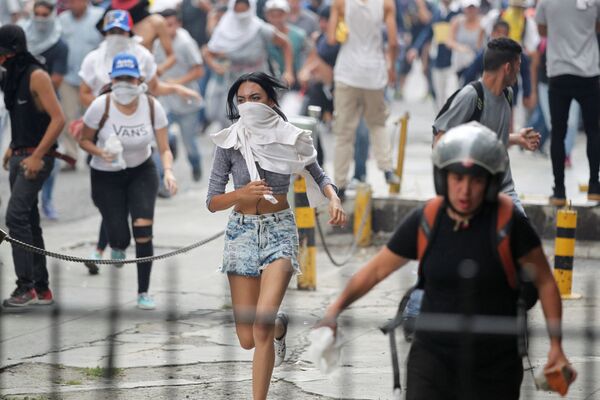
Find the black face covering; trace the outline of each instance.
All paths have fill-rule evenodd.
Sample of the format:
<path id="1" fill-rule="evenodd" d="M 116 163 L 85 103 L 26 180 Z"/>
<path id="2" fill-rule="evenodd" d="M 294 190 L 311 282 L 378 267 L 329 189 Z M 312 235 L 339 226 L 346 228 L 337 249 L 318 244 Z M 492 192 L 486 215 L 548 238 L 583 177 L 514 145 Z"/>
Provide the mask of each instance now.
<path id="1" fill-rule="evenodd" d="M 0 28 L 0 46 L 14 51 L 15 55 L 6 59 L 2 66 L 6 71 L 3 78 L 0 81 L 0 86 L 4 93 L 4 99 L 7 110 L 11 110 L 14 106 L 17 89 L 23 74 L 33 65 L 44 67 L 32 54 L 27 51 L 26 41 L 24 32 L 21 27 L 14 25 L 6 25 Z"/>

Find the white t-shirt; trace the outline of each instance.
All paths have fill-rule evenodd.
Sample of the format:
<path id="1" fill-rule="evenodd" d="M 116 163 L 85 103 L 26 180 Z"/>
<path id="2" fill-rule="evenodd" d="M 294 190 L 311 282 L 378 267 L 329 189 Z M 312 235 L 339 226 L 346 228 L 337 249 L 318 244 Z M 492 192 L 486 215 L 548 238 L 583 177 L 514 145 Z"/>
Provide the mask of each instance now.
<path id="1" fill-rule="evenodd" d="M 79 74 L 83 82 L 91 88 L 94 95 L 98 96 L 102 88 L 110 82 L 110 78 L 109 74 L 112 68 L 112 58 L 107 53 L 107 48 L 106 41 L 103 41 L 97 49 L 90 52 L 83 60 Z M 132 42 L 132 46 L 126 51 L 132 54 L 137 58 L 141 75 L 147 83 L 156 75 L 157 67 L 154 57 L 145 47 L 138 43 Z"/>
<path id="2" fill-rule="evenodd" d="M 104 148 L 106 141 L 111 134 L 117 135 L 123 146 L 123 158 L 128 169 L 140 165 L 151 156 L 151 148 L 154 138 L 148 99 L 145 94 L 139 97 L 137 111 L 131 115 L 126 115 L 119 111 L 111 98 L 108 117 L 102 129 L 98 132 L 96 145 L 100 148 Z M 85 125 L 95 130 L 98 129 L 101 118 L 104 113 L 106 102 L 105 97 L 110 94 L 105 94 L 95 99 L 87 110 L 83 118 Z M 154 128 L 157 130 L 167 127 L 168 123 L 164 109 L 156 99 L 154 103 L 155 121 Z M 104 171 L 117 171 L 121 170 L 120 166 L 107 162 L 99 156 L 93 156 L 90 165 L 93 169 Z"/>

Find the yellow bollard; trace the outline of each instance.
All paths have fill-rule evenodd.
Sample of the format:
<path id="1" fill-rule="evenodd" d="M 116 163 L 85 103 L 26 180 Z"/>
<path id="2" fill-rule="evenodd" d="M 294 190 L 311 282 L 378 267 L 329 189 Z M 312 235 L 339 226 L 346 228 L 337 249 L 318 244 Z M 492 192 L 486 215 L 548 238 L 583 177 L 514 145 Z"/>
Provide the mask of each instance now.
<path id="1" fill-rule="evenodd" d="M 566 300 L 573 299 L 580 299 L 583 295 L 572 293 L 572 286 L 573 264 L 575 249 L 575 235 L 577 220 L 577 212 L 568 206 L 557 211 L 557 229 L 555 243 L 555 257 L 554 276 L 562 298 Z"/>
<path id="2" fill-rule="evenodd" d="M 371 245 L 372 229 L 371 201 L 372 193 L 371 185 L 365 183 L 357 184 L 356 191 L 354 217 L 353 231 L 357 241 L 357 245 L 361 247 L 366 247 Z M 360 232 L 360 238 L 358 236 Z"/>
<path id="3" fill-rule="evenodd" d="M 297 177 L 294 183 L 295 203 L 295 212 L 300 244 L 298 258 L 302 274 L 298 276 L 298 290 L 316 290 L 316 266 L 315 225 L 316 219 L 315 214 L 315 210 L 309 206 L 308 199 L 306 193 L 306 183 L 304 177 Z"/>
<path id="4" fill-rule="evenodd" d="M 399 147 L 398 145 L 397 163 L 395 171 L 396 175 L 400 177 L 400 181 L 402 180 L 403 172 L 403 166 L 405 153 L 405 149 L 407 140 L 407 131 L 409 116 L 407 111 L 399 120 L 400 126 Z M 399 194 L 401 187 L 401 183 L 399 184 L 391 184 L 389 187 L 389 194 Z"/>

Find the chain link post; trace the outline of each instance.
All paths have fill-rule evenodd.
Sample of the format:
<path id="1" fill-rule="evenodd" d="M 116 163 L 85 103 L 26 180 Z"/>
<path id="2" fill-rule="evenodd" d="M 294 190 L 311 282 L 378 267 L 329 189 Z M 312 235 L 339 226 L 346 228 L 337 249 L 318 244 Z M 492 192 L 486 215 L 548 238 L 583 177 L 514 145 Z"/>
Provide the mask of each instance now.
<path id="1" fill-rule="evenodd" d="M 298 259 L 302 274 L 298 276 L 298 290 L 316 290 L 316 261 L 315 220 L 316 222 L 315 210 L 309 206 L 308 199 L 306 193 L 306 183 L 304 178 L 299 176 L 294 182 L 295 204 L 295 213 L 300 245 Z"/>
<path id="2" fill-rule="evenodd" d="M 557 283 L 562 299 L 569 300 L 582 298 L 581 294 L 572 293 L 572 286 L 573 264 L 575 252 L 575 236 L 577 220 L 577 212 L 571 208 L 570 204 L 557 212 L 557 226 L 555 242 L 554 277 Z"/>
<path id="3" fill-rule="evenodd" d="M 371 199 L 372 195 L 372 190 L 370 185 L 366 183 L 361 183 L 356 186 L 356 191 L 354 215 L 353 232 L 357 241 L 357 245 L 361 247 L 367 247 L 371 245 L 372 231 Z"/>
<path id="4" fill-rule="evenodd" d="M 403 173 L 403 167 L 405 155 L 405 151 L 407 139 L 407 132 L 409 116 L 409 112 L 405 112 L 405 114 L 400 118 L 398 122 L 400 125 L 399 146 L 398 144 L 397 164 L 395 169 L 395 173 L 400 179 L 400 184 L 390 184 L 389 189 L 389 194 L 399 194 L 400 192 Z"/>
<path id="5" fill-rule="evenodd" d="M 299 247 L 298 260 L 302 274 L 297 277 L 298 290 L 316 290 L 317 281 L 316 264 L 316 251 L 315 228 L 316 219 L 315 210 L 309 206 L 306 190 L 306 180 L 302 177 L 297 177 L 294 183 L 294 191 L 295 213 L 299 237 Z M 315 140 L 318 121 L 316 117 L 321 112 L 315 108 L 311 110 L 311 116 L 293 116 L 289 118 L 289 122 L 301 129 L 310 130 Z"/>

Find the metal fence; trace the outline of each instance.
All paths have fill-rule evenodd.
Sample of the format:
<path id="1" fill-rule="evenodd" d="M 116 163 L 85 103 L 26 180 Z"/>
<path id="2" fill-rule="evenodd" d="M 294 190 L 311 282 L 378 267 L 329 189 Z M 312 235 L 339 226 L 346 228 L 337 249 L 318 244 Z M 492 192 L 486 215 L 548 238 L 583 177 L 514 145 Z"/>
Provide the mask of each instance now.
<path id="1" fill-rule="evenodd" d="M 0 399 L 89 399 L 144 398 L 149 392 L 152 398 L 169 399 L 203 398 L 209 399 L 250 398 L 250 381 L 246 378 L 251 363 L 247 360 L 236 362 L 236 340 L 231 309 L 223 309 L 196 315 L 184 314 L 180 308 L 178 290 L 181 280 L 177 259 L 169 259 L 158 268 L 168 268 L 166 309 L 143 314 L 143 320 L 161 327 L 155 355 L 163 361 L 160 367 L 147 367 L 148 375 L 158 375 L 152 369 L 159 371 L 159 376 L 149 380 L 145 393 L 140 387 L 124 385 L 120 377 L 123 370 L 119 361 L 118 346 L 123 334 L 119 322 L 140 317 L 140 312 L 123 307 L 119 294 L 122 284 L 121 271 L 114 268 L 103 269 L 101 273 L 110 275 L 108 291 L 111 291 L 110 302 L 105 310 L 90 312 L 89 306 L 59 302 L 50 307 L 32 307 L 25 312 L 16 314 L 3 309 L 0 315 Z M 27 321 L 35 326 L 36 320 L 50 318 L 50 338 L 40 337 L 41 341 L 48 341 L 46 368 L 48 375 L 37 375 L 37 383 L 16 390 L 14 385 L 6 385 L 14 367 L 6 356 L 7 342 L 10 338 L 10 321 L 16 318 Z M 73 333 L 63 328 L 61 321 L 85 317 L 98 320 L 105 329 L 106 347 L 102 349 L 104 362 L 91 372 L 99 378 L 90 390 L 69 380 L 69 368 L 63 365 L 63 353 L 70 348 L 65 348 L 63 338 Z M 225 361 L 215 375 L 190 377 L 183 369 L 190 360 L 182 359 L 180 332 L 183 323 L 199 322 L 214 318 L 222 325 L 221 332 L 222 342 L 228 344 L 220 347 L 220 353 L 214 355 L 215 359 Z M 421 316 L 417 329 L 441 332 L 461 332 L 465 351 L 460 371 L 472 371 L 468 363 L 471 357 L 469 344 L 473 334 L 486 333 L 514 336 L 516 341 L 519 334 L 519 321 L 514 318 L 473 317 L 468 311 L 462 315 L 437 315 Z M 352 361 L 364 355 L 350 340 L 345 347 L 341 372 L 328 378 L 336 382 L 339 392 L 327 397 L 307 394 L 292 384 L 282 385 L 273 384 L 271 398 L 293 399 L 356 398 L 365 388 L 354 379 Z M 596 356 L 595 348 L 598 331 L 594 307 L 590 305 L 586 310 L 584 328 L 563 327 L 565 339 L 581 341 L 583 352 L 577 356 Z M 371 316 L 355 316 L 349 311 L 340 318 L 340 328 L 349 338 L 365 327 L 376 329 L 387 321 Z M 292 332 L 307 331 L 318 319 L 320 313 L 302 309 L 302 304 L 287 304 L 292 313 Z M 595 394 L 595 382 L 599 381 L 593 362 L 588 362 L 580 373 L 582 391 L 588 397 L 576 397 L 588 399 L 600 398 L 600 394 Z M 56 299 L 60 299 L 67 288 L 61 286 L 63 274 L 70 273 L 67 265 L 79 266 L 53 260 L 50 269 Z M 281 381 L 294 382 L 294 376 L 308 369 L 317 370 L 297 353 L 292 353 L 286 369 L 288 378 Z M 378 370 L 384 384 L 389 387 L 389 396 L 380 398 L 392 398 L 392 370 L 388 353 L 381 356 L 382 362 Z M 547 333 L 544 328 L 533 328 L 529 333 L 532 343 L 545 340 Z M 0 288 L 3 281 L 12 279 L 11 263 L 5 263 L 0 272 Z M 596 284 L 593 280 L 587 283 L 586 297 L 595 299 Z M 399 338 L 401 359 L 405 359 L 409 346 Z M 529 390 L 523 392 L 522 398 L 529 399 L 535 395 Z M 348 280 L 340 275 L 340 288 Z M 380 335 L 381 343 L 387 343 L 387 337 Z M 465 289 L 472 283 L 465 277 Z M 80 342 L 88 340 L 83 332 Z M 401 371 L 405 373 L 407 369 L 401 363 Z M 99 351 L 90 343 L 90 350 Z M 236 381 L 236 376 L 240 377 L 241 383 Z M 459 375 L 469 378 L 468 373 Z"/>

